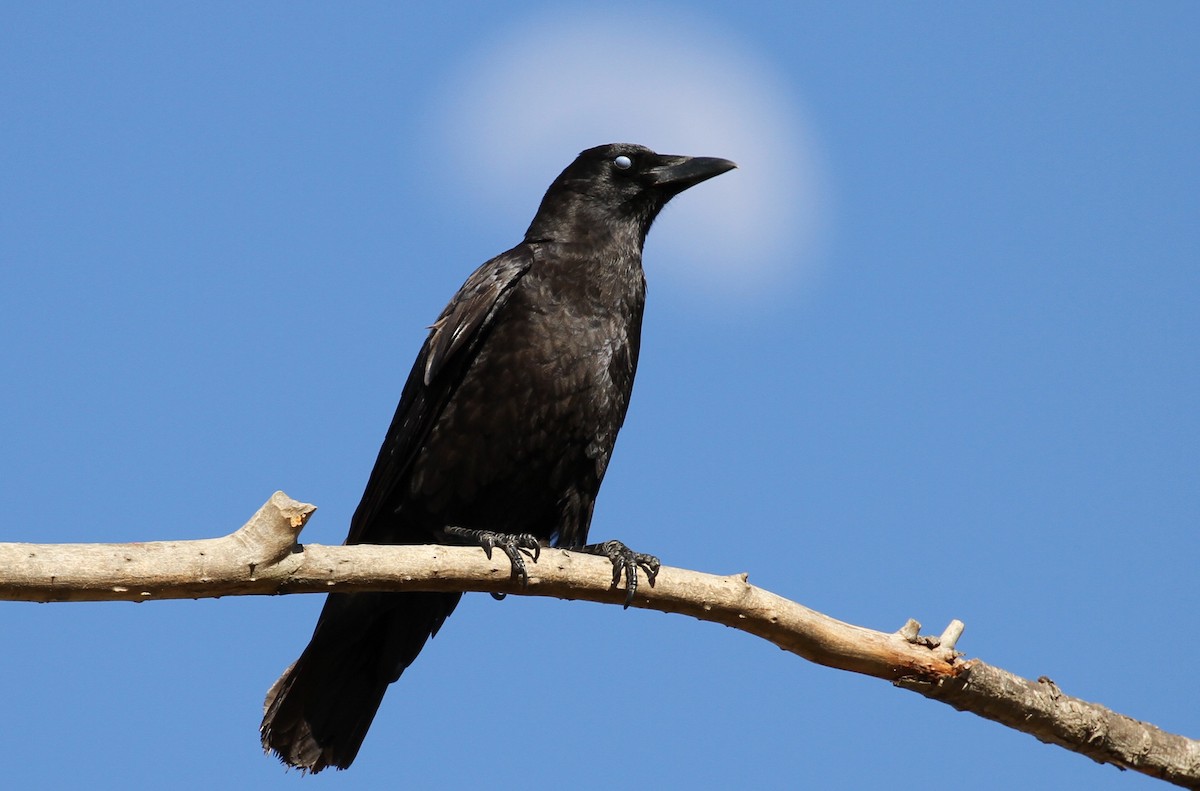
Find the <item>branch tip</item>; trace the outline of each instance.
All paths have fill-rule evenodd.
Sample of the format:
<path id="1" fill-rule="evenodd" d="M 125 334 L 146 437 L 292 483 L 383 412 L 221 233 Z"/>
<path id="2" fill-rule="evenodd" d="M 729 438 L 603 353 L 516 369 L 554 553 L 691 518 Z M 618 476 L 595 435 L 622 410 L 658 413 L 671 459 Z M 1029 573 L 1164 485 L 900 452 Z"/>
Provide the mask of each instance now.
<path id="1" fill-rule="evenodd" d="M 908 642 L 912 643 L 916 642 L 918 637 L 921 626 L 920 622 L 916 621 L 915 619 L 909 618 L 903 626 L 895 633 Z"/>
<path id="2" fill-rule="evenodd" d="M 953 619 L 943 632 L 939 639 L 938 644 L 939 649 L 952 653 L 956 653 L 954 649 L 965 628 L 965 624 L 961 621 L 957 619 Z"/>
<path id="3" fill-rule="evenodd" d="M 297 535 L 315 511 L 315 505 L 294 500 L 281 491 L 276 491 L 271 497 L 267 503 L 279 510 L 281 514 L 289 520 L 291 526 Z"/>
<path id="4" fill-rule="evenodd" d="M 316 510 L 316 506 L 294 500 L 281 491 L 276 491 L 248 522 L 228 537 L 247 548 L 249 555 L 246 562 L 253 568 L 273 564 L 287 556 L 297 544 L 299 535 L 308 520 Z"/>

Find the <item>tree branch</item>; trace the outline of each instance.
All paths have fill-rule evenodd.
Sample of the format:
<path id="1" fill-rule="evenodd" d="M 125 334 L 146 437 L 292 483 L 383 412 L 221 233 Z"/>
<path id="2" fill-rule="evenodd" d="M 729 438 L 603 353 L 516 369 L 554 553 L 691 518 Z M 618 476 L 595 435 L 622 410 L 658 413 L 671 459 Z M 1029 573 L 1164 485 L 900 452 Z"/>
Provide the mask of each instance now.
<path id="1" fill-rule="evenodd" d="M 245 526 L 224 538 L 120 544 L 0 544 L 0 600 L 41 602 L 146 600 L 339 591 L 481 591 L 623 603 L 624 593 L 612 586 L 612 565 L 604 558 L 553 549 L 543 551 L 525 587 L 511 580 L 509 560 L 498 552 L 490 561 L 476 548 L 443 546 L 299 545 L 296 538 L 315 509 L 277 492 Z M 1188 788 L 1200 788 L 1200 743 L 1113 712 L 1099 705 L 1065 695 L 1047 678 L 1030 681 L 976 660 L 963 661 L 954 647 L 964 625 L 953 620 L 940 637 L 919 636 L 919 624 L 911 620 L 895 633 L 884 633 L 844 623 L 747 583 L 747 575 L 718 576 L 665 566 L 653 588 L 642 584 L 632 606 L 688 615 L 748 632 L 815 663 L 876 677 L 1109 764 L 1133 770 Z"/>

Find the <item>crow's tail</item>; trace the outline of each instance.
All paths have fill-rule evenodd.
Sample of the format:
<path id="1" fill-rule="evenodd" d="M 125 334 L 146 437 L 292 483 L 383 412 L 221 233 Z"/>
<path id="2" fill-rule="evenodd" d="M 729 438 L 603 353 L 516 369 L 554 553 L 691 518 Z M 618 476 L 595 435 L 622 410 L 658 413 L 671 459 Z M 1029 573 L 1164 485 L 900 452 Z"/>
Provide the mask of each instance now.
<path id="1" fill-rule="evenodd" d="M 329 766 L 345 769 L 354 761 L 387 688 L 413 661 L 431 635 L 435 635 L 461 598 L 461 593 L 395 593 L 330 594 L 308 647 L 267 692 L 260 731 L 264 750 L 274 752 L 285 764 L 315 773 Z"/>

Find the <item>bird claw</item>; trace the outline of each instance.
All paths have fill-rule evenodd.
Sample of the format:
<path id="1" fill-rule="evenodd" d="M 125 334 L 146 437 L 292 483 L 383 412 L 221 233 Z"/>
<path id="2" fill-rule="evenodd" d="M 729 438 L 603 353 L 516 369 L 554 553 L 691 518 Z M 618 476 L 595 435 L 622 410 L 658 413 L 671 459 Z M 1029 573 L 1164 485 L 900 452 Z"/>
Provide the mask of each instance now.
<path id="1" fill-rule="evenodd" d="M 618 587 L 623 573 L 627 581 L 624 607 L 629 608 L 638 588 L 638 568 L 642 569 L 649 584 L 653 587 L 661 565 L 659 559 L 652 555 L 634 552 L 620 541 L 611 540 L 602 543 L 589 545 L 578 548 L 582 552 L 607 557 L 613 565 L 613 588 Z"/>
<path id="2" fill-rule="evenodd" d="M 523 585 L 528 583 L 528 574 L 522 552 L 536 564 L 540 556 L 541 545 L 537 538 L 531 534 L 509 534 L 486 530 L 471 529 L 452 526 L 444 528 L 445 535 L 462 539 L 480 546 L 490 561 L 494 548 L 500 548 L 509 559 L 512 571 L 511 576 Z"/>

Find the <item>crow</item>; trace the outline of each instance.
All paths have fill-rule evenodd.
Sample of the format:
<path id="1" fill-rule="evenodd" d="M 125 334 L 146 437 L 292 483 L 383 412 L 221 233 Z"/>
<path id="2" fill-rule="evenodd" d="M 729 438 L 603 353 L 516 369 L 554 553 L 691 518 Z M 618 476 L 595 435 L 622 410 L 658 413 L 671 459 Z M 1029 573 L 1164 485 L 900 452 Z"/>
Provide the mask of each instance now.
<path id="1" fill-rule="evenodd" d="M 608 144 L 583 151 L 551 184 L 522 242 L 476 269 L 437 318 L 416 358 L 346 538 L 345 544 L 464 544 L 505 551 L 517 579 L 527 579 L 523 552 L 536 562 L 539 547 L 545 544 L 607 556 L 614 565 L 614 588 L 625 574 L 628 606 L 636 590 L 639 567 L 652 585 L 660 563 L 652 556 L 633 552 L 619 541 L 586 544 L 595 501 L 628 406 L 638 359 L 645 290 L 641 259 L 645 237 L 659 212 L 674 195 L 736 167 L 726 159 L 663 155 L 636 144 Z M 355 758 L 388 686 L 398 679 L 455 608 L 462 594 L 435 592 L 329 594 L 308 646 L 268 691 L 260 732 L 264 750 L 274 752 L 285 764 L 315 773 L 329 766 L 346 769 Z"/>

